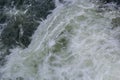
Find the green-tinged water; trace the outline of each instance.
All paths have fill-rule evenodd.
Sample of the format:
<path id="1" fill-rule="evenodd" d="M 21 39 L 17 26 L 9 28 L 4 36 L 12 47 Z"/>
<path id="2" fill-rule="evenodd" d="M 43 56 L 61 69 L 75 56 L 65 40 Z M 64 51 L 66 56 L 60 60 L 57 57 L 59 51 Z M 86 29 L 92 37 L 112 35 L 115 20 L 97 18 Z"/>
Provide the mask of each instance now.
<path id="1" fill-rule="evenodd" d="M 106 11 L 98 11 L 96 5 L 88 0 L 68 0 L 63 4 L 60 3 L 56 1 L 57 8 L 53 10 L 52 14 L 48 15 L 47 19 L 41 22 L 41 24 L 37 29 L 32 37 L 32 41 L 28 48 L 24 49 L 19 48 L 11 49 L 11 53 L 10 55 L 6 57 L 7 61 L 5 65 L 0 69 L 1 75 L 1 80 L 118 80 L 120 79 L 119 75 L 120 75 L 119 69 L 120 71 L 120 28 L 118 24 L 116 25 L 117 18 L 115 17 L 119 17 L 119 13 L 118 12 L 114 10 Z"/>

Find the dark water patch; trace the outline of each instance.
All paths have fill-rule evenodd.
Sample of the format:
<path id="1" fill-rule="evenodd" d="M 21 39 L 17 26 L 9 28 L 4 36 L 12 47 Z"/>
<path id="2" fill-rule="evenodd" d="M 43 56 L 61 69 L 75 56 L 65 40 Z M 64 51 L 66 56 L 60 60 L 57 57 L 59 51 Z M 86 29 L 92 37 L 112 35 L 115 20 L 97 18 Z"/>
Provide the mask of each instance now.
<path id="1" fill-rule="evenodd" d="M 117 18 L 113 18 L 111 24 L 112 22 L 113 27 L 111 28 L 114 29 L 118 27 L 120 27 L 120 17 L 115 17 Z"/>
<path id="2" fill-rule="evenodd" d="M 31 37 L 34 32 L 39 24 L 39 23 L 33 20 L 33 18 L 27 17 L 26 16 L 28 15 L 17 15 L 13 16 L 13 19 L 9 21 L 6 27 L 2 32 L 1 37 L 3 44 L 7 46 L 5 47 L 9 47 L 13 48 L 11 47 L 17 45 L 22 46 L 20 44 L 24 45 L 26 47 L 30 44 L 30 40 L 29 37 Z M 23 40 L 24 37 L 24 42 Z"/>
<path id="3" fill-rule="evenodd" d="M 106 12 L 113 11 L 120 11 L 120 1 L 114 0 L 96 0 L 97 2 L 96 1 L 97 5 L 97 11 L 99 12 L 103 12 L 106 11 L 104 12 L 108 11 Z"/>
<path id="4" fill-rule="evenodd" d="M 28 47 L 31 41 L 31 37 L 34 33 L 34 32 L 40 24 L 39 22 L 44 19 L 46 19 L 47 15 L 48 15 L 52 12 L 49 11 L 52 10 L 55 8 L 54 0 L 0 0 L 0 25 L 1 27 L 0 32 L 2 29 L 2 32 L 0 34 L 0 42 L 1 46 L 0 47 L 0 51 L 3 53 L 0 53 L 0 65 L 4 65 L 5 60 L 5 56 L 10 54 L 9 49 L 10 49 L 14 48 L 18 46 L 24 48 Z M 3 25 L 4 24 L 6 25 Z"/>
<path id="5" fill-rule="evenodd" d="M 17 77 L 19 78 L 16 78 L 16 80 L 23 80 L 25 79 L 21 77 Z"/>
<path id="6" fill-rule="evenodd" d="M 111 3 L 112 2 L 118 4 L 116 5 L 120 5 L 120 0 L 100 0 L 101 2 L 106 3 Z"/>
<path id="7" fill-rule="evenodd" d="M 17 45 L 17 43 L 23 44 L 26 48 L 30 43 L 30 41 L 31 41 L 29 37 L 31 37 L 34 32 L 38 26 L 39 25 L 39 21 L 41 21 L 41 19 L 46 19 L 47 15 L 51 13 L 50 10 L 54 9 L 55 7 L 54 1 L 50 0 L 5 0 L 7 1 L 3 4 L 5 4 L 4 7 L 5 5 L 5 10 L 0 12 L 1 16 L 0 17 L 0 23 L 5 23 L 6 21 L 7 25 L 3 31 L 1 35 L 2 42 L 7 46 Z M 23 33 L 21 36 L 20 31 L 21 29 L 23 32 Z"/>
<path id="8" fill-rule="evenodd" d="M 1 11 L 0 12 L 0 24 L 5 23 L 6 19 L 7 16 Z"/>
<path id="9" fill-rule="evenodd" d="M 48 11 L 54 9 L 55 7 L 54 3 L 52 2 L 54 1 L 48 0 L 43 0 L 45 1 L 41 0 L 36 1 L 30 0 L 7 0 L 6 6 L 10 7 L 12 8 L 8 8 L 11 10 L 14 5 L 18 11 L 18 8 L 20 12 L 22 8 L 24 12 L 25 11 L 24 8 L 26 8 L 27 12 L 26 13 L 21 15 L 20 13 L 16 13 L 18 14 L 11 16 L 13 17 L 5 17 L 10 15 L 8 14 L 5 15 L 5 12 L 4 15 L 1 11 L 1 15 L 0 22 L 3 23 L 5 22 L 7 18 L 9 18 L 8 20 L 8 24 L 6 28 L 3 30 L 2 35 L 1 33 L 3 43 L 7 46 L 17 45 L 16 44 L 16 40 L 19 43 L 20 42 L 27 47 L 29 45 L 30 41 L 29 37 L 32 36 L 33 33 L 36 29 L 39 24 L 37 21 L 39 20 L 40 22 L 41 18 L 44 19 L 45 19 L 50 12 Z M 20 26 L 19 28 L 20 24 L 23 31 L 23 35 L 24 36 L 18 34 L 20 34 Z M 30 5 L 31 6 L 27 7 L 26 6 Z M 19 37 L 21 36 L 21 38 Z"/>
<path id="10" fill-rule="evenodd" d="M 6 2 L 6 0 L 0 0 L 0 9 L 4 7 Z"/>

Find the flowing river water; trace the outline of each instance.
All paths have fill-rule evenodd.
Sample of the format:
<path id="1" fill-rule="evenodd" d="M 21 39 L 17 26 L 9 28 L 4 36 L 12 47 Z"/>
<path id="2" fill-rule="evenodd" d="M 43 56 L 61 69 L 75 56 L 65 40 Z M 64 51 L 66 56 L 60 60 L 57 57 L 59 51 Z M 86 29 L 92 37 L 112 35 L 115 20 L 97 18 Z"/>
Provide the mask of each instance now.
<path id="1" fill-rule="evenodd" d="M 102 8 L 102 10 L 98 10 L 97 8 L 97 4 L 89 1 L 90 0 L 66 0 L 63 4 L 58 2 L 57 0 L 56 1 L 56 7 L 52 12 L 52 14 L 49 14 L 46 19 L 42 21 L 35 32 L 32 37 L 32 40 L 28 48 L 23 49 L 19 47 L 10 50 L 11 54 L 7 56 L 6 57 L 7 61 L 5 65 L 0 68 L 0 80 L 120 80 L 120 47 L 120 28 L 118 24 L 114 22 L 116 22 L 120 15 L 119 12 L 108 6 L 109 9 Z"/>

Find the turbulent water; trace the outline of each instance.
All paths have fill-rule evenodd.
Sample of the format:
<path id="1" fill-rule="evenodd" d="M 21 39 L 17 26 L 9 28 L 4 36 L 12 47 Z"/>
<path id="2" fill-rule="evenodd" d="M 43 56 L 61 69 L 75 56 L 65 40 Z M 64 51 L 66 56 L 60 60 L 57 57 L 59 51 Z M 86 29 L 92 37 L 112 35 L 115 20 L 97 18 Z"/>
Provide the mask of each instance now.
<path id="1" fill-rule="evenodd" d="M 32 37 L 32 41 L 30 45 L 26 49 L 22 49 L 18 47 L 14 49 L 11 49 L 11 54 L 6 57 L 7 61 L 5 65 L 0 69 L 1 78 L 0 80 L 120 80 L 120 47 L 120 29 L 119 25 L 115 26 L 113 22 L 115 21 L 115 19 L 119 17 L 119 13 L 115 10 L 109 10 L 109 8 L 106 12 L 106 9 L 102 8 L 102 10 L 98 10 L 96 4 L 91 2 L 88 0 L 66 0 L 63 4 L 58 2 L 57 0 L 56 1 L 56 3 L 57 7 L 53 10 L 52 14 L 48 15 L 47 19 L 41 22 L 41 24 L 37 29 Z"/>

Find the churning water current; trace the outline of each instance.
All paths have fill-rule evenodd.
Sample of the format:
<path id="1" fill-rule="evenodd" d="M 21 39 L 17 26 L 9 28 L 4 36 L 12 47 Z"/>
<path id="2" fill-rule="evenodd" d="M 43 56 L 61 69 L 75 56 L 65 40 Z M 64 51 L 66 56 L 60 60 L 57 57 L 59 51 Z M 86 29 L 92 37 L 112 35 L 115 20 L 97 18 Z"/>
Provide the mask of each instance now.
<path id="1" fill-rule="evenodd" d="M 104 11 L 98 11 L 96 8 L 96 4 L 93 3 L 88 0 L 68 0 L 63 4 L 60 3 L 56 1 L 56 5 L 57 5 L 56 9 L 54 9 L 52 14 L 48 15 L 47 19 L 41 22 L 41 24 L 37 29 L 32 37 L 32 41 L 28 48 L 24 49 L 19 48 L 11 49 L 11 54 L 6 57 L 7 61 L 5 65 L 0 69 L 1 75 L 1 79 L 0 80 L 120 80 L 120 47 L 120 27 L 118 26 L 113 26 L 112 21 L 118 17 L 119 17 L 119 13 L 116 13 L 118 12 L 114 10 Z"/>

